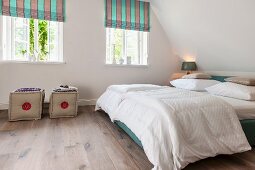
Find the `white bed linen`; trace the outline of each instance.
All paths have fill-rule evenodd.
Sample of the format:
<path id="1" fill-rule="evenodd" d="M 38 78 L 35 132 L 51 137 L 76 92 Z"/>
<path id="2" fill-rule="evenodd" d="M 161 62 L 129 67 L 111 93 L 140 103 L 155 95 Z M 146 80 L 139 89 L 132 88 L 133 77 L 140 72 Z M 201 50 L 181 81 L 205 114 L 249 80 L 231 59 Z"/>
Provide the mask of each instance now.
<path id="1" fill-rule="evenodd" d="M 249 145 L 233 107 L 218 98 L 207 94 L 194 92 L 173 88 L 165 88 L 163 89 L 126 93 L 122 99 L 117 110 L 112 118 L 120 121 L 126 124 L 136 135 L 141 140 L 146 154 L 154 166 L 154 169 L 165 170 L 180 169 L 184 168 L 188 164 L 204 158 L 211 157 L 220 154 L 231 154 L 246 151 L 252 149 Z"/>
<path id="2" fill-rule="evenodd" d="M 114 120 L 112 118 L 115 113 L 116 113 L 116 109 L 117 109 L 119 105 L 122 100 L 123 95 L 129 92 L 140 91 L 153 90 L 158 89 L 167 88 L 167 86 L 161 86 L 149 84 L 131 84 L 129 85 L 112 85 L 107 88 L 106 92 L 103 93 L 97 101 L 96 105 L 95 110 L 100 110 L 100 109 L 104 110 L 108 114 L 112 121 Z"/>
<path id="3" fill-rule="evenodd" d="M 138 91 L 152 90 L 164 88 L 167 86 L 162 86 L 150 84 L 126 84 L 124 85 L 112 85 L 107 88 L 110 90 L 115 91 L 120 93 L 124 93 Z"/>
<path id="4" fill-rule="evenodd" d="M 255 119 L 255 101 L 249 101 L 241 100 L 227 97 L 219 96 L 215 96 L 218 97 L 222 99 L 231 105 L 235 110 L 239 119 L 239 120 L 250 119 Z"/>

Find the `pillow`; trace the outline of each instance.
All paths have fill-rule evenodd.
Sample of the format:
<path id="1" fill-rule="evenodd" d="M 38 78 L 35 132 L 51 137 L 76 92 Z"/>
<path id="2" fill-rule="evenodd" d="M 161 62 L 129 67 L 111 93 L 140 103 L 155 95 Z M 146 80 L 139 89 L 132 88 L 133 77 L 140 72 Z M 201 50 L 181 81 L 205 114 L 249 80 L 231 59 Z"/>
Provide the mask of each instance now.
<path id="1" fill-rule="evenodd" d="M 209 79 L 212 77 L 208 74 L 204 73 L 193 73 L 195 74 L 190 74 L 182 76 L 182 79 Z"/>
<path id="2" fill-rule="evenodd" d="M 175 80 L 174 80 L 170 82 L 173 86 L 177 88 L 189 90 L 196 91 L 206 91 L 205 88 L 212 86 L 216 84 L 221 83 L 221 82 L 214 80 L 197 79 L 177 79 Z"/>
<path id="3" fill-rule="evenodd" d="M 214 94 L 215 95 L 229 97 L 243 100 L 254 101 L 255 99 L 255 86 L 247 86 L 234 83 L 229 82 L 225 82 L 206 88 L 206 89 L 210 94 Z"/>
<path id="4" fill-rule="evenodd" d="M 229 77 L 231 78 L 226 78 L 225 81 L 239 84 L 250 86 L 255 86 L 255 78 L 251 78 L 239 77 Z"/>

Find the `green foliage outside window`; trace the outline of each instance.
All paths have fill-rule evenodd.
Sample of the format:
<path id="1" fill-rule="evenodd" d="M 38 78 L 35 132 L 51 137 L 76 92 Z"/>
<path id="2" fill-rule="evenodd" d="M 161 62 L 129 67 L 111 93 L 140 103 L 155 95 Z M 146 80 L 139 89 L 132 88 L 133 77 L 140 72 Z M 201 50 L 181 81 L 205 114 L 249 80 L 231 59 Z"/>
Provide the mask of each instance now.
<path id="1" fill-rule="evenodd" d="M 119 61 L 122 57 L 122 48 L 123 42 L 122 44 L 123 39 L 123 35 L 122 30 L 116 30 L 115 35 L 114 33 L 115 39 L 114 37 L 115 41 L 115 52 L 114 50 L 115 57 L 114 55 L 115 59 L 115 60 Z"/>
<path id="2" fill-rule="evenodd" d="M 47 56 L 49 52 L 48 51 L 48 26 L 49 26 L 47 21 L 42 20 L 38 20 L 38 51 L 36 50 L 35 45 L 35 23 L 36 23 L 34 19 L 30 19 L 29 26 L 29 40 L 30 38 L 29 45 L 29 51 L 30 49 L 29 55 L 32 56 L 37 56 L 39 61 L 45 61 L 47 60 Z M 24 50 L 22 50 L 21 53 L 24 53 Z"/>
<path id="3" fill-rule="evenodd" d="M 30 54 L 28 55 L 33 56 L 34 55 L 35 47 L 34 49 L 35 44 L 34 37 L 34 32 L 35 24 L 34 19 L 30 19 L 29 26 L 30 30 L 29 31 L 29 36 L 30 42 L 29 40 L 30 44 L 29 43 Z"/>
<path id="4" fill-rule="evenodd" d="M 40 50 L 38 55 L 39 59 L 43 61 L 47 59 L 47 54 L 49 53 L 48 50 L 47 45 L 48 47 L 48 23 L 47 21 L 39 20 L 38 24 L 39 32 L 39 50 Z"/>

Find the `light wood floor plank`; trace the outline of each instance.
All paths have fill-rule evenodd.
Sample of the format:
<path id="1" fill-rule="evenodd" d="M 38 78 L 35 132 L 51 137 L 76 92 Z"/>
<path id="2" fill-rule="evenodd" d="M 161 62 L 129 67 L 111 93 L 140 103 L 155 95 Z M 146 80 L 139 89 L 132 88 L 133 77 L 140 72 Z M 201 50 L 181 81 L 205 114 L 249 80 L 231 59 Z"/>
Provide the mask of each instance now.
<path id="1" fill-rule="evenodd" d="M 144 170 L 148 170 L 153 167 L 147 158 L 143 150 L 121 129 L 110 121 L 109 117 L 103 112 L 94 112 L 94 106 L 79 107 L 79 115 L 75 118 L 49 119 L 47 115 L 41 120 L 35 121 L 30 121 L 8 122 L 8 116 L 6 111 L 0 111 L 0 169 L 3 170 L 116 170 L 134 170 L 139 169 Z M 238 169 L 250 170 L 255 169 L 255 149 L 251 151 L 232 155 L 221 155 L 214 158 L 210 158 L 191 164 L 184 169 L 186 170 L 240 170 Z"/>

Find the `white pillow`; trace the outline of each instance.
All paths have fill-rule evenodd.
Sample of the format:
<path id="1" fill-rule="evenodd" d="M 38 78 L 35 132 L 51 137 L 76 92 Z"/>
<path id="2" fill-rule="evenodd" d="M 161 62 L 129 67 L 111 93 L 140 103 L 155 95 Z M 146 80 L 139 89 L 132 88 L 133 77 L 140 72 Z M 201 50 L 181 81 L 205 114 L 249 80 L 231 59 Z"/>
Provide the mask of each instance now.
<path id="1" fill-rule="evenodd" d="M 228 97 L 244 100 L 253 101 L 255 100 L 255 87 L 253 86 L 247 86 L 234 83 L 229 82 L 226 82 L 219 84 L 206 88 L 207 91 L 211 94 Z"/>
<path id="2" fill-rule="evenodd" d="M 206 91 L 205 88 L 215 85 L 219 83 L 221 83 L 221 82 L 214 80 L 198 79 L 177 79 L 175 80 L 174 80 L 170 82 L 173 86 L 177 88 L 189 90 L 196 91 Z"/>

